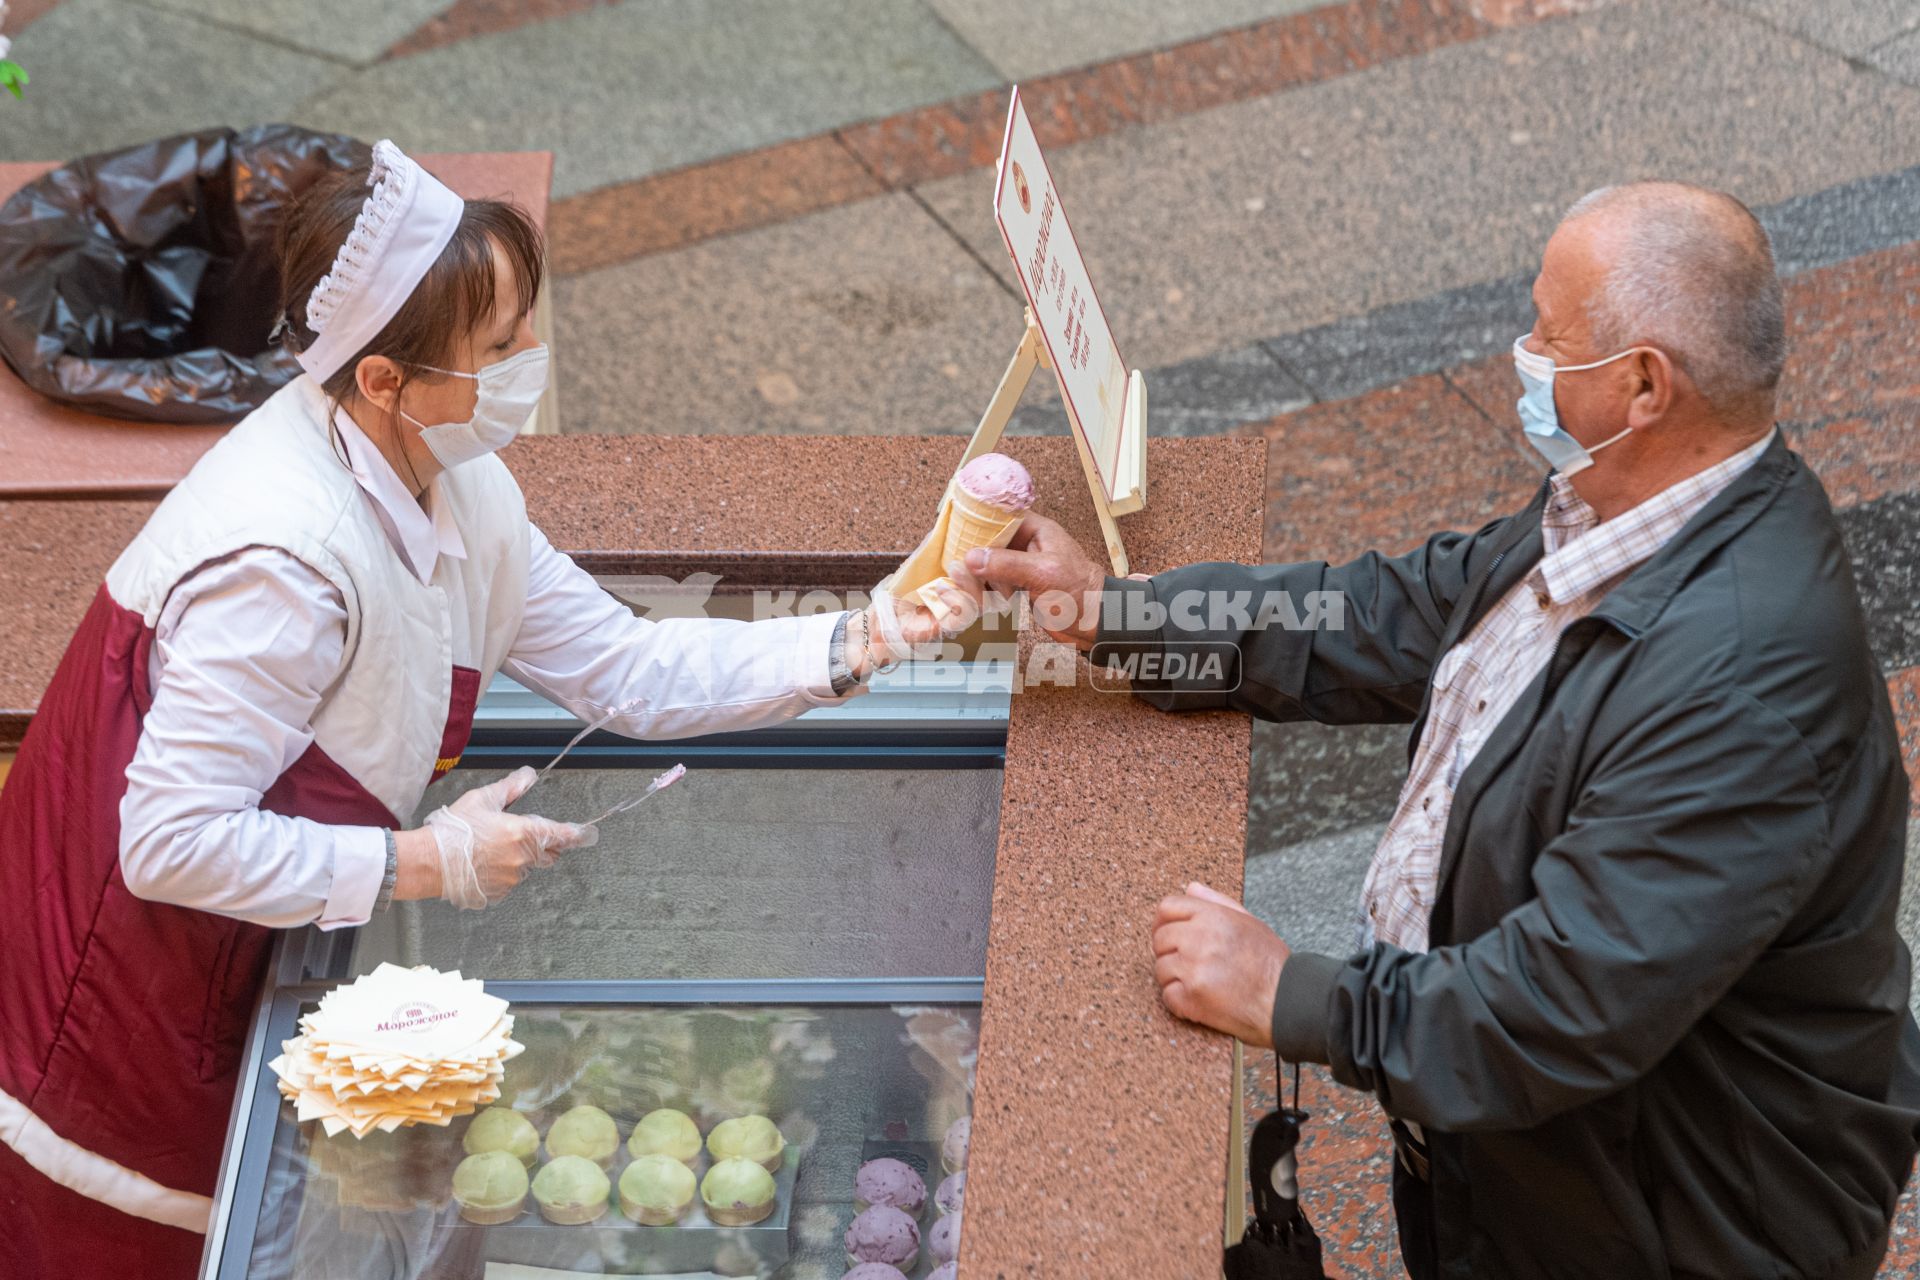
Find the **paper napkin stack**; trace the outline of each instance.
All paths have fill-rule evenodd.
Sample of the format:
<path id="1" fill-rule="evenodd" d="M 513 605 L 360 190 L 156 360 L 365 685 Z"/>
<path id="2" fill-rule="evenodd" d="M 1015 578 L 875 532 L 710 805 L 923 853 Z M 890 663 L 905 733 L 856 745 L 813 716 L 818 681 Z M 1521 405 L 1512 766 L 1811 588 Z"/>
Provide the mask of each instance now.
<path id="1" fill-rule="evenodd" d="M 524 1048 L 510 1038 L 513 1024 L 506 1000 L 486 994 L 480 980 L 464 980 L 459 973 L 382 964 L 375 971 L 329 993 L 300 1023 L 302 1033 L 284 1043 L 282 1055 L 271 1061 L 282 1094 L 295 1102 L 298 1121 L 320 1120 L 329 1137 L 348 1130 L 358 1137 L 422 1123 L 441 1125 L 499 1099 L 505 1063 Z"/>

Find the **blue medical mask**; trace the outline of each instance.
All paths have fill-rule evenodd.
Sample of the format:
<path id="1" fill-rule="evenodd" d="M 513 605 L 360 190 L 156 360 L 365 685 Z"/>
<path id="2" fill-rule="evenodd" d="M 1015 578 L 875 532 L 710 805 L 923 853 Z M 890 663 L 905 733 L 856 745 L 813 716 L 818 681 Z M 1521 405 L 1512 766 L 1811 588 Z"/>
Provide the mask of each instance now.
<path id="1" fill-rule="evenodd" d="M 1580 444 L 1559 422 L 1553 390 L 1556 374 L 1594 369 L 1616 361 L 1632 353 L 1633 347 L 1610 357 L 1584 365 L 1557 367 L 1550 357 L 1535 353 L 1525 348 L 1526 334 L 1514 342 L 1513 353 L 1516 369 L 1525 390 L 1516 405 L 1526 439 L 1561 475 L 1572 476 L 1592 465 L 1592 454 L 1631 433 L 1631 426 L 1590 448 Z"/>

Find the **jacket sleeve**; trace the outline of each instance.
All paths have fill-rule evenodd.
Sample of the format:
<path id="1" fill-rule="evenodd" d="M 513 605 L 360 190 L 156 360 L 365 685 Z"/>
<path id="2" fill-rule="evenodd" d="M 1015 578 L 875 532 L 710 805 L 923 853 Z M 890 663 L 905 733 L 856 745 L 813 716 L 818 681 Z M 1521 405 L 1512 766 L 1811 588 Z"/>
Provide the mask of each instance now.
<path id="1" fill-rule="evenodd" d="M 1344 961 L 1297 952 L 1284 967 L 1272 1017 L 1276 1051 L 1289 1060 L 1327 1062 L 1340 1082 L 1375 1093 L 1391 1115 L 1452 1132 L 1527 1128 L 1625 1086 L 1649 1071 L 1749 968 L 1819 881 L 1831 856 L 1827 811 L 1812 754 L 1792 725 L 1742 692 L 1719 690 L 1655 711 L 1601 750 L 1562 833 L 1542 849 L 1532 875 L 1535 896 L 1477 939 L 1417 955 L 1383 945 Z"/>
<path id="2" fill-rule="evenodd" d="M 1418 712 L 1450 615 L 1510 524 L 1510 517 L 1472 534 L 1437 533 L 1419 548 L 1394 558 L 1371 552 L 1338 567 L 1319 562 L 1258 566 L 1218 563 L 1197 564 L 1157 575 L 1148 581 L 1109 579 L 1094 662 L 1114 658 L 1133 667 L 1133 693 L 1163 710 L 1236 709 L 1274 721 L 1314 720 L 1332 724 L 1411 722 Z M 1174 679 L 1141 674 L 1160 656 L 1183 652 L 1224 656 L 1220 666 Z"/>

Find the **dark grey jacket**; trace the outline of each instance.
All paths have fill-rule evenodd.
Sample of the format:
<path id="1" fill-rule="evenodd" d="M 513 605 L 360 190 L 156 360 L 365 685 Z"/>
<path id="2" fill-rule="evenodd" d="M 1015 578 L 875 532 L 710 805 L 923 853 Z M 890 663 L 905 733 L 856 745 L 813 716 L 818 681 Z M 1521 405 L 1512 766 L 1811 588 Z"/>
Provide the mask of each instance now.
<path id="1" fill-rule="evenodd" d="M 1847 553 L 1820 482 L 1779 440 L 1561 640 L 1552 659 L 1460 777 L 1446 831 L 1428 954 L 1381 947 L 1344 959 L 1295 952 L 1284 970 L 1272 1019 L 1276 1049 L 1285 1060 L 1326 1062 L 1341 1083 L 1376 1094 L 1389 1114 L 1427 1127 L 1441 1270 L 1458 1279 L 1871 1277 L 1915 1152 L 1920 1110 L 1920 1037 L 1908 1012 L 1909 955 L 1896 929 L 1909 796 L 1888 695 L 1870 650 Z M 1345 629 L 1130 627 L 1111 601 L 1102 640 L 1153 650 L 1195 640 L 1232 643 L 1240 658 L 1196 688 L 1137 680 L 1140 696 L 1167 709 L 1234 707 L 1274 721 L 1412 722 L 1417 743 L 1435 663 L 1540 558 L 1543 492 L 1528 509 L 1470 534 L 1440 534 L 1403 557 L 1368 555 L 1342 567 L 1197 565 L 1110 590 L 1166 604 L 1185 591 L 1281 591 L 1345 593 Z"/>

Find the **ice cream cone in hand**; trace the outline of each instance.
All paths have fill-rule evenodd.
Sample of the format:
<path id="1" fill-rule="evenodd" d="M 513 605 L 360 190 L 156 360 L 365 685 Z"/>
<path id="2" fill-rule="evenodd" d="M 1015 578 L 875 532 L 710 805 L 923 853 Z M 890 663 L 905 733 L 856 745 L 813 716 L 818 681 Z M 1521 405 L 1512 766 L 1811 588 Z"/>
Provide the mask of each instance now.
<path id="1" fill-rule="evenodd" d="M 892 587 L 897 598 L 921 604 L 939 616 L 946 611 L 939 592 L 947 582 L 943 566 L 956 560 L 964 563 L 966 552 L 977 547 L 997 548 L 1007 546 L 1035 498 L 1031 477 L 1020 462 L 998 453 L 983 455 L 962 467 L 945 498 L 934 530 L 896 574 Z"/>

